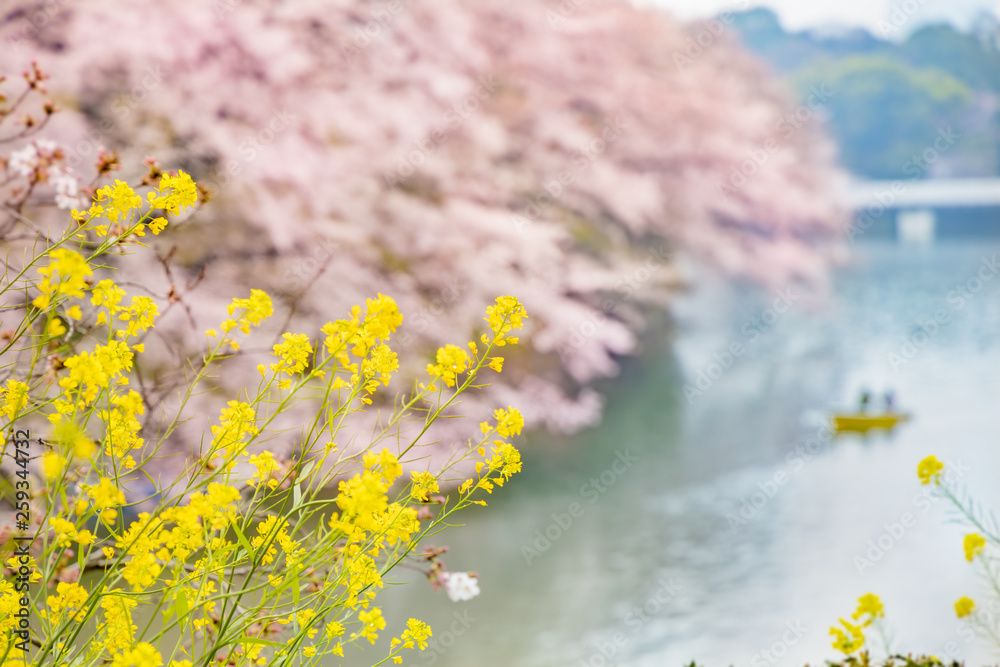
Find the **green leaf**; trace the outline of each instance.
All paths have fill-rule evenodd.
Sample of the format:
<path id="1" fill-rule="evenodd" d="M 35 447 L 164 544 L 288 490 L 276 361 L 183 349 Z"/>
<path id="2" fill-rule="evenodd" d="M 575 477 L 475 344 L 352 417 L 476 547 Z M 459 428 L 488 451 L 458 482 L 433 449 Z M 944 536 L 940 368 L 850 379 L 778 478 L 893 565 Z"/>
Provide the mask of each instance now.
<path id="1" fill-rule="evenodd" d="M 248 557 L 253 558 L 253 548 L 243 533 L 238 523 L 233 523 L 232 525 L 240 544 L 245 550 Z"/>
<path id="2" fill-rule="evenodd" d="M 277 642 L 254 637 L 243 636 L 239 638 L 239 643 L 244 644 L 257 644 L 275 647 L 283 647 L 287 645 L 285 643 Z"/>
<path id="3" fill-rule="evenodd" d="M 189 609 L 187 601 L 186 594 L 183 590 L 178 590 L 175 595 L 175 601 L 173 607 L 179 621 L 187 615 Z"/>

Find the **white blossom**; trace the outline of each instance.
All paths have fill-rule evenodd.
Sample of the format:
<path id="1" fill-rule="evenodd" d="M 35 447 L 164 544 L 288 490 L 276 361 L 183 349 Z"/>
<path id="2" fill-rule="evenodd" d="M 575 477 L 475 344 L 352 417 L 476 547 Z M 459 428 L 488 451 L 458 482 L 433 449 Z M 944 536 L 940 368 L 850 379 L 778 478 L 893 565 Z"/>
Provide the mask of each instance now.
<path id="1" fill-rule="evenodd" d="M 8 168 L 21 176 L 26 177 L 30 175 L 36 167 L 38 158 L 38 153 L 34 144 L 31 144 L 18 151 L 14 151 L 10 154 L 8 162 Z"/>
<path id="2" fill-rule="evenodd" d="M 50 173 L 51 184 L 56 188 L 55 202 L 60 209 L 71 209 L 84 206 L 83 199 L 79 194 L 77 179 L 67 170 L 63 170 L 57 171 L 53 169 Z"/>
<path id="3" fill-rule="evenodd" d="M 477 578 L 466 572 L 451 572 L 446 575 L 445 583 L 447 594 L 452 601 L 467 601 L 477 596 L 480 592 Z"/>

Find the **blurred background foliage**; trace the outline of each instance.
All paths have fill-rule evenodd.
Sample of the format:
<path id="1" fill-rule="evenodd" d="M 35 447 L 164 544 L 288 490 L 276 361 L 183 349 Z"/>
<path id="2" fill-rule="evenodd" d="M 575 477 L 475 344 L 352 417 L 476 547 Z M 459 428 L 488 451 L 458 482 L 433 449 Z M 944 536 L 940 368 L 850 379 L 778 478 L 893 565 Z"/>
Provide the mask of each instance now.
<path id="1" fill-rule="evenodd" d="M 828 130 L 838 143 L 842 164 L 855 175 L 873 178 L 951 177 L 990 176 L 1000 174 L 1000 146 L 997 141 L 1000 122 L 1000 51 L 996 36 L 996 19 L 984 14 L 967 33 L 948 23 L 921 26 L 898 41 L 891 32 L 884 39 L 864 29 L 785 31 L 772 9 L 758 8 L 734 14 L 733 23 L 744 45 L 793 83 L 803 98 L 817 85 L 825 84 L 832 92 L 827 108 Z M 963 142 L 941 160 L 917 174 L 911 160 L 932 141 L 940 128 L 961 128 Z"/>

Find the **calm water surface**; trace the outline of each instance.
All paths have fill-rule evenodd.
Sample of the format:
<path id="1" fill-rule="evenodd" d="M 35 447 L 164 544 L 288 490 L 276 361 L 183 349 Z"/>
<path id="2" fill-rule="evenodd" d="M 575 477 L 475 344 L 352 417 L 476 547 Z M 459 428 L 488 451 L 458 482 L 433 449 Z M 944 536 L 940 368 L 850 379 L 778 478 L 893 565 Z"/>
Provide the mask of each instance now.
<path id="1" fill-rule="evenodd" d="M 981 662 L 998 657 L 960 635 L 951 604 L 960 596 L 982 591 L 973 569 L 963 560 L 961 525 L 951 523 L 943 505 L 924 502 L 915 474 L 916 462 L 931 453 L 966 469 L 961 479 L 985 505 L 1000 508 L 1000 409 L 1000 274 L 977 286 L 976 275 L 1000 248 L 992 242 L 910 247 L 887 244 L 860 246 L 825 297 L 786 294 L 792 306 L 773 313 L 775 294 L 729 287 L 703 288 L 678 306 L 676 338 L 653 343 L 608 386 L 607 416 L 599 428 L 572 438 L 537 440 L 525 445 L 525 469 L 483 509 L 466 515 L 467 526 L 447 535 L 449 569 L 478 571 L 483 595 L 469 603 L 453 603 L 421 582 L 387 591 L 389 630 L 396 630 L 409 614 L 429 621 L 435 629 L 436 648 L 407 658 L 406 665 L 476 666 L 649 665 L 801 665 L 835 657 L 827 632 L 832 622 L 851 613 L 858 596 L 872 591 L 882 596 L 895 648 Z M 819 418 L 836 407 L 852 405 L 862 386 L 878 394 L 890 387 L 914 419 L 889 437 L 825 439 Z M 735 342 L 744 348 L 726 370 L 709 366 Z M 703 394 L 684 395 L 703 371 Z"/>

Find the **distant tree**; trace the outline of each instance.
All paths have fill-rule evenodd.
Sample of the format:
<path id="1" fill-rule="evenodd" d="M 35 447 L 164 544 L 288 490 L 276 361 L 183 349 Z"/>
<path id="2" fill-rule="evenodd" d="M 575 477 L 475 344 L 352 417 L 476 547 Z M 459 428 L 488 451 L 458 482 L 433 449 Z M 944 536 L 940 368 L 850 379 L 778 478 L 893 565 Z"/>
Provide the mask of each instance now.
<path id="1" fill-rule="evenodd" d="M 944 124 L 961 130 L 961 140 L 935 168 L 944 173 L 968 175 L 1000 175 L 1000 135 L 996 110 L 1000 105 L 1000 44 L 996 17 L 982 15 L 968 33 L 946 24 L 921 26 L 900 42 L 883 39 L 861 28 L 830 30 L 785 31 L 774 12 L 765 8 L 736 13 L 731 21 L 744 45 L 765 60 L 774 70 L 790 77 L 806 95 L 819 83 L 837 88 L 828 107 L 829 132 L 838 140 L 843 164 L 861 177 L 929 176 L 927 168 L 913 159 L 914 152 L 924 150 Z"/>
<path id="2" fill-rule="evenodd" d="M 900 47 L 901 56 L 909 63 L 918 67 L 933 67 L 946 72 L 971 88 L 984 89 L 1000 92 L 1000 54 L 992 43 L 974 34 L 961 33 L 951 25 L 934 25 L 923 27 L 911 34 Z"/>
<path id="3" fill-rule="evenodd" d="M 853 173 L 873 178 L 920 177 L 928 175 L 919 155 L 934 143 L 940 131 L 950 125 L 958 129 L 963 114 L 971 108 L 973 97 L 967 86 L 951 75 L 933 68 L 916 69 L 894 58 L 882 56 L 859 56 L 841 60 L 818 63 L 797 73 L 794 78 L 797 88 L 805 94 L 816 85 L 824 84 L 832 91 L 827 107 L 830 130 L 840 147 L 842 163 Z"/>

